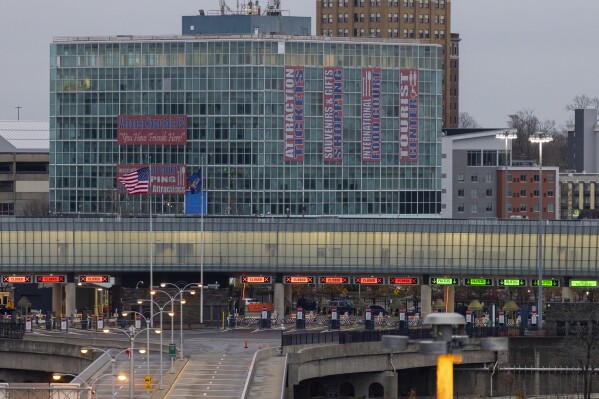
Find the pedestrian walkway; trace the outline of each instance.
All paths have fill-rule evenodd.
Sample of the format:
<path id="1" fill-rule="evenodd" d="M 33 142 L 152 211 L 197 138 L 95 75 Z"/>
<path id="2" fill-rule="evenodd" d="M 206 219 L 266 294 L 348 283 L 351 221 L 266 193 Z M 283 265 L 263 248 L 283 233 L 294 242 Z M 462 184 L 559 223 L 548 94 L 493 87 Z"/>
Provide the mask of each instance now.
<path id="1" fill-rule="evenodd" d="M 256 366 L 255 364 L 256 369 L 248 395 L 248 399 L 280 399 L 282 394 L 285 365 L 285 356 L 276 356 L 260 361 Z"/>

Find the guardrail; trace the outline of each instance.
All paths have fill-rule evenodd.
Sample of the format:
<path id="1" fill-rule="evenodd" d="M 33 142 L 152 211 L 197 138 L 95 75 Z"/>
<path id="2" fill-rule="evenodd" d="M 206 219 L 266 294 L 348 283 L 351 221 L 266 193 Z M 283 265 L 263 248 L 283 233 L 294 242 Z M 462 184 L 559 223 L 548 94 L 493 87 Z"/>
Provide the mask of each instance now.
<path id="1" fill-rule="evenodd" d="M 24 334 L 25 330 L 25 324 L 20 322 L 19 323 L 15 322 L 0 322 L 0 338 L 15 339 L 23 339 Z"/>

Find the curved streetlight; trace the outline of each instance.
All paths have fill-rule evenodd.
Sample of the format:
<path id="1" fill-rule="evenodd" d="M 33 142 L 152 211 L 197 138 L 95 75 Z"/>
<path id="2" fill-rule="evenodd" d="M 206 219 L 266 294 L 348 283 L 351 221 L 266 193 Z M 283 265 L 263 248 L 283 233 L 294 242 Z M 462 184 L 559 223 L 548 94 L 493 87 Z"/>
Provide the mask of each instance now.
<path id="1" fill-rule="evenodd" d="M 121 329 L 117 329 L 111 330 L 108 328 L 103 328 L 103 333 L 119 332 L 125 334 L 129 339 L 129 348 L 130 352 L 129 365 L 130 372 L 129 385 L 129 398 L 132 399 L 134 398 L 134 343 L 135 339 L 140 333 L 150 329 L 149 327 L 136 331 L 135 327 L 131 325 L 129 333 L 125 330 Z"/>
<path id="2" fill-rule="evenodd" d="M 203 284 L 199 283 L 191 283 L 187 284 L 182 287 L 176 284 L 170 283 L 160 283 L 161 288 L 170 287 L 176 288 L 177 292 L 174 296 L 176 299 L 179 295 L 180 309 L 180 360 L 182 360 L 184 356 L 183 349 L 183 304 L 185 304 L 185 300 L 183 298 L 183 293 L 190 293 L 191 295 L 195 295 L 196 291 L 189 288 L 196 287 L 201 288 Z"/>
<path id="3" fill-rule="evenodd" d="M 161 293 L 167 296 L 170 299 L 164 305 L 170 302 L 171 306 L 171 310 L 167 314 L 172 318 L 170 323 L 171 327 L 171 337 L 170 344 L 174 344 L 174 314 L 175 316 L 174 307 L 174 303 L 176 299 L 176 295 L 172 295 L 168 292 L 164 290 L 153 290 L 152 296 L 156 295 L 156 293 Z M 174 359 L 171 355 L 171 363 L 170 374 L 174 374 Z M 161 286 L 162 288 L 162 284 L 167 284 L 162 282 Z M 161 326 L 162 329 L 162 323 Z M 161 310 L 162 312 L 162 307 Z"/>
<path id="4" fill-rule="evenodd" d="M 174 317 L 174 312 L 168 312 L 164 310 L 164 309 L 169 302 L 165 302 L 161 307 L 160 304 L 155 301 L 151 299 L 138 299 L 137 302 L 140 306 L 144 302 L 150 302 L 150 305 L 158 307 L 159 311 L 152 314 L 152 319 L 156 314 L 160 314 L 160 329 L 155 329 L 155 333 L 160 334 L 160 348 L 159 352 L 160 356 L 160 370 L 159 389 L 162 390 L 163 388 L 162 382 L 163 378 L 163 349 L 162 351 L 163 343 L 163 329 L 162 331 L 163 316 L 162 318 L 163 313 L 168 313 L 170 317 Z M 151 291 L 151 295 L 155 295 L 157 291 Z"/>
<path id="5" fill-rule="evenodd" d="M 539 143 L 539 208 L 537 248 L 538 247 L 537 261 L 538 273 L 538 296 L 537 300 L 538 316 L 538 330 L 540 334 L 542 334 L 543 324 L 542 293 L 542 288 L 543 284 L 542 277 L 543 273 L 542 250 L 543 250 L 542 245 L 543 230 L 542 215 L 543 210 L 542 203 L 543 192 L 542 185 L 543 178 L 542 163 L 542 147 L 544 143 L 552 142 L 553 138 L 541 132 L 538 132 L 529 138 L 530 143 Z"/>
<path id="6" fill-rule="evenodd" d="M 144 319 L 146 327 L 146 349 L 141 349 L 138 351 L 142 354 L 146 354 L 146 359 L 147 366 L 146 375 L 150 375 L 150 364 L 149 366 L 150 361 L 149 357 L 150 353 L 150 348 L 149 344 L 150 338 L 150 329 L 153 329 L 149 325 L 149 321 L 144 315 L 139 312 L 134 311 L 130 310 L 130 311 L 121 312 L 122 316 L 125 317 L 130 313 L 134 314 L 135 316 L 139 315 L 140 317 Z"/>

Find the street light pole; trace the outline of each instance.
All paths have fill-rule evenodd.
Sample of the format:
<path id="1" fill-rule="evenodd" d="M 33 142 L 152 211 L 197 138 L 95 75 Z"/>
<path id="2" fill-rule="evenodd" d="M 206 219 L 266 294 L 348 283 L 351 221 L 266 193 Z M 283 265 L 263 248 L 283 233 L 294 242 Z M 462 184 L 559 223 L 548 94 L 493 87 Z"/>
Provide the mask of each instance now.
<path id="1" fill-rule="evenodd" d="M 538 229 L 537 246 L 538 250 L 537 257 L 538 279 L 538 295 L 537 302 L 538 324 L 538 328 L 539 334 L 542 334 L 543 326 L 542 290 L 543 284 L 542 275 L 543 277 L 543 268 L 542 255 L 543 247 L 542 240 L 544 235 L 542 231 L 543 229 L 542 216 L 543 208 L 542 206 L 543 188 L 542 151 L 542 147 L 543 143 L 547 143 L 552 141 L 551 137 L 545 135 L 541 132 L 529 138 L 530 142 L 539 144 L 539 208 Z"/>
<path id="2" fill-rule="evenodd" d="M 170 286 L 178 290 L 178 291 L 172 298 L 169 293 L 164 292 L 171 298 L 171 302 L 177 299 L 177 296 L 179 296 L 180 308 L 180 355 L 179 357 L 181 361 L 184 357 L 183 350 L 183 307 L 182 305 L 186 302 L 183 298 L 183 294 L 187 292 L 191 294 L 191 295 L 195 295 L 196 291 L 194 290 L 189 290 L 187 289 L 195 286 L 200 287 L 203 285 L 200 283 L 189 283 L 182 287 L 176 284 L 170 283 L 162 283 L 159 285 L 163 288 Z M 174 310 L 172 307 L 172 311 L 174 314 Z"/>
<path id="3" fill-rule="evenodd" d="M 509 202 L 507 194 L 508 188 L 508 140 L 512 140 L 517 138 L 516 132 L 512 130 L 508 130 L 497 134 L 495 138 L 504 139 L 505 141 L 505 157 L 504 164 L 505 162 L 504 168 L 505 172 L 504 183 L 504 191 L 505 211 L 504 218 L 508 218 L 509 210 Z"/>

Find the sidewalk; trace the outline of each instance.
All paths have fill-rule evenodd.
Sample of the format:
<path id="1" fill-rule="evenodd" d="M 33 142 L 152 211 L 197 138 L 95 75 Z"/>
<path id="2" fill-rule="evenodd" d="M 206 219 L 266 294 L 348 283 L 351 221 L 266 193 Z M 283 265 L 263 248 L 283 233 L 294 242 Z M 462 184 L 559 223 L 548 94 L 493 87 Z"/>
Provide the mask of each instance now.
<path id="1" fill-rule="evenodd" d="M 251 385 L 248 396 L 251 399 L 280 399 L 281 397 L 283 383 L 285 364 L 285 356 L 276 356 L 260 361 L 255 365 L 256 369 Z"/>

